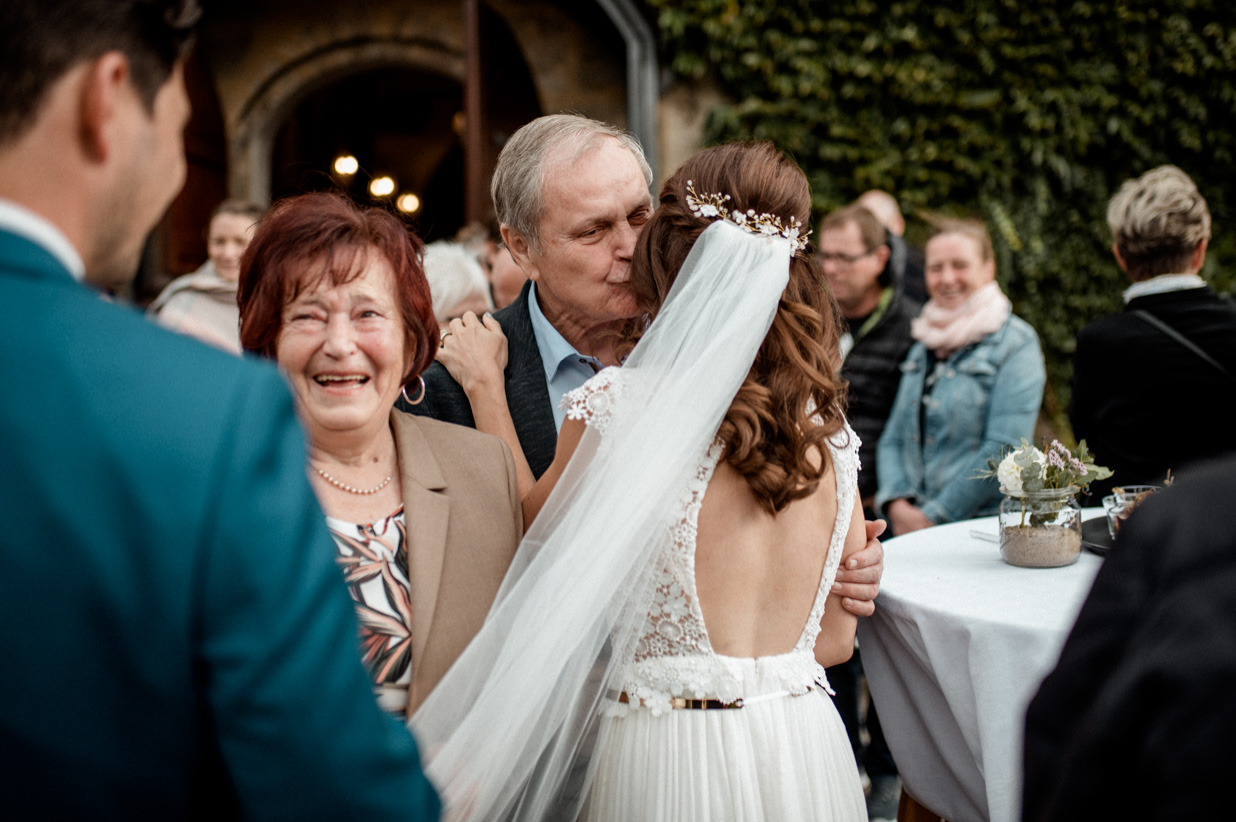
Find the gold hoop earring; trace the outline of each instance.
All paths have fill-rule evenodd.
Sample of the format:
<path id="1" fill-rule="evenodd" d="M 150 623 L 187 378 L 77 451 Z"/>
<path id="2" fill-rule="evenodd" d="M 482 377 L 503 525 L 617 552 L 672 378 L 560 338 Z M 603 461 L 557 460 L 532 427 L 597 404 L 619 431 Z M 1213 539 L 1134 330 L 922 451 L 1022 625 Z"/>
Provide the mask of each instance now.
<path id="1" fill-rule="evenodd" d="M 405 402 L 410 406 L 416 406 L 424 400 L 426 392 L 426 386 L 423 377 L 418 375 L 417 378 L 420 384 L 420 392 L 418 398 L 414 401 L 409 397 L 406 384 L 402 387 L 401 394 Z"/>

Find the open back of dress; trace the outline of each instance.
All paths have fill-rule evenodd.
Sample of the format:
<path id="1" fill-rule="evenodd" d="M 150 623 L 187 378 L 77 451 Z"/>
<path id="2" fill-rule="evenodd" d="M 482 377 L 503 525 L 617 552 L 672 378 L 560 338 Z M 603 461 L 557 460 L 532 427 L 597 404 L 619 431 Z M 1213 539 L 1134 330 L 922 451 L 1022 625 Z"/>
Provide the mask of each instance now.
<path id="1" fill-rule="evenodd" d="M 695 558 L 699 511 L 724 446 L 716 439 L 700 458 L 696 472 L 681 497 L 681 517 L 674 524 L 660 556 L 654 593 L 634 655 L 624 671 L 622 692 L 610 694 L 605 709 L 610 718 L 607 739 L 584 813 L 587 820 L 848 820 L 865 818 L 865 806 L 848 738 L 828 694 L 827 677 L 813 654 L 824 609 L 843 551 L 857 487 L 858 438 L 847 425 L 828 442 L 838 491 L 837 514 L 812 609 L 791 652 L 772 656 L 741 658 L 717 654 L 712 647 L 696 593 Z M 606 369 L 567 397 L 569 419 L 581 419 L 604 435 L 608 411 L 623 401 L 625 375 L 621 369 Z"/>

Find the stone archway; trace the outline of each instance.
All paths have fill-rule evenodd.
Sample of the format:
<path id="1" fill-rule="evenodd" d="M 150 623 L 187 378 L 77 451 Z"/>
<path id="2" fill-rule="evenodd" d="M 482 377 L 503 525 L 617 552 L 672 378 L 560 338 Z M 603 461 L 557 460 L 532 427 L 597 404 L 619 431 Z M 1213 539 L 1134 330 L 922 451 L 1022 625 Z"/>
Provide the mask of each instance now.
<path id="1" fill-rule="evenodd" d="M 224 6 L 204 25 L 201 39 L 214 69 L 228 135 L 228 189 L 231 195 L 268 202 L 272 149 L 278 128 L 299 102 L 319 88 L 357 72 L 396 66 L 431 72 L 464 80 L 465 37 L 459 0 L 425 0 L 412 5 L 395 0 L 360 0 L 346 7 L 329 0 L 273 0 L 255 14 Z M 659 90 L 654 31 L 632 0 L 593 0 L 581 4 L 552 0 L 483 0 L 483 5 L 505 21 L 529 71 L 544 112 L 577 111 L 626 127 L 639 137 L 656 172 L 659 147 L 657 120 Z"/>
<path id="2" fill-rule="evenodd" d="M 299 59 L 282 65 L 278 71 L 263 83 L 241 111 L 229 144 L 229 187 L 232 192 L 261 203 L 269 202 L 271 193 L 271 162 L 274 139 L 280 126 L 300 101 L 316 90 L 351 74 L 387 67 L 400 66 L 447 75 L 462 83 L 464 70 L 462 55 L 422 41 L 375 41 L 331 44 Z"/>

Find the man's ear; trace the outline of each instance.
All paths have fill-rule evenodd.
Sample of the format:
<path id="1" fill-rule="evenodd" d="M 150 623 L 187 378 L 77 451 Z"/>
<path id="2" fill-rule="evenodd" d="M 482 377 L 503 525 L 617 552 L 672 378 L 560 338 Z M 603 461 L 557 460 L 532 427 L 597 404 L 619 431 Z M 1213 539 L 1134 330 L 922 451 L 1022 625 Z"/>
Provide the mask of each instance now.
<path id="1" fill-rule="evenodd" d="M 887 264 L 891 252 L 888 245 L 881 245 L 876 249 L 874 253 L 882 271 Z"/>
<path id="2" fill-rule="evenodd" d="M 531 259 L 531 247 L 526 237 L 521 233 L 503 224 L 500 229 L 503 241 L 515 262 L 528 278 L 534 281 L 538 279 L 539 272 Z"/>
<path id="3" fill-rule="evenodd" d="M 83 76 L 80 92 L 80 134 L 83 150 L 91 160 L 101 163 L 106 162 L 114 149 L 116 130 L 120 113 L 126 102 L 123 95 L 135 93 L 128 87 L 130 75 L 128 59 L 121 52 L 108 52 L 89 64 Z"/>
<path id="4" fill-rule="evenodd" d="M 1195 273 L 1200 272 L 1204 264 L 1206 251 L 1208 246 L 1208 239 L 1203 239 L 1197 245 L 1193 253 L 1190 261 L 1188 273 Z"/>
<path id="5" fill-rule="evenodd" d="M 1113 243 L 1111 250 L 1114 257 L 1119 267 L 1123 272 L 1127 273 L 1128 269 L 1127 265 L 1119 249 L 1117 244 Z"/>

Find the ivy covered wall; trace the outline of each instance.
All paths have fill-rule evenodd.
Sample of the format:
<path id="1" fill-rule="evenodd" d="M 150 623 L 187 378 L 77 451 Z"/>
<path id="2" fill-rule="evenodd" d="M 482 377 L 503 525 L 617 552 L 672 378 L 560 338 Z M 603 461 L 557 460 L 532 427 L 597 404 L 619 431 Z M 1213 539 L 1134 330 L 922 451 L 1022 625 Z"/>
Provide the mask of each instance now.
<path id="1" fill-rule="evenodd" d="M 793 0 L 647 0 L 657 13 L 666 59 L 675 73 L 693 79 L 711 76 L 733 102 L 711 110 L 705 131 L 708 142 L 766 138 L 793 155 L 809 176 L 818 217 L 872 187 L 894 192 L 913 221 L 916 210 L 980 216 L 994 235 L 999 279 L 1018 313 L 1038 329 L 1048 361 L 1049 381 L 1043 407 L 1057 428 L 1065 424 L 1074 336 L 1087 320 L 1119 309 L 1126 280 L 1111 258 L 1105 203 L 1122 181 L 1159 164 L 1173 162 L 1195 178 L 1213 213 L 1214 235 L 1203 275 L 1222 293 L 1236 284 L 1236 23 L 1236 5 L 1229 0 L 972 0 L 902 0 L 898 2 Z"/>

